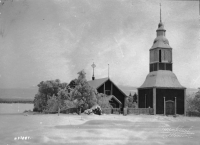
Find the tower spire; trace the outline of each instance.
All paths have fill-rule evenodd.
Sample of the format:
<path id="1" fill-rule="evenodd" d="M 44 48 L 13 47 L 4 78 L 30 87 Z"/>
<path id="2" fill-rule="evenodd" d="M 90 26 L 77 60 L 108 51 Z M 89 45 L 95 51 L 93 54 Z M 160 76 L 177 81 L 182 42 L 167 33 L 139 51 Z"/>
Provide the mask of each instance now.
<path id="1" fill-rule="evenodd" d="M 161 2 L 160 5 L 160 21 L 158 25 L 159 30 L 160 29 L 164 29 L 164 25 L 163 25 L 162 21 L 161 8 Z"/>
<path id="2" fill-rule="evenodd" d="M 109 63 L 108 65 L 108 79 L 109 77 Z"/>
<path id="3" fill-rule="evenodd" d="M 161 15 L 161 2 L 160 5 L 160 22 L 162 22 Z"/>

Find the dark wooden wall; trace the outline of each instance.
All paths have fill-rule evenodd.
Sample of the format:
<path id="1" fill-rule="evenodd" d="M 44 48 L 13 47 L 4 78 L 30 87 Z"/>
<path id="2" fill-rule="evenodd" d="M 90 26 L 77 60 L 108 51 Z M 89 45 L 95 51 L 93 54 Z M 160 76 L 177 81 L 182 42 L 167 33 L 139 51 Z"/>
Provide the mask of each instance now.
<path id="1" fill-rule="evenodd" d="M 97 89 L 98 93 L 104 93 L 104 85 L 102 85 Z"/>
<path id="2" fill-rule="evenodd" d="M 125 104 L 123 103 L 125 103 L 124 100 L 126 96 L 116 87 L 113 85 L 113 95 L 122 103 L 122 107 L 123 109 Z"/>
<path id="3" fill-rule="evenodd" d="M 153 108 L 153 88 L 149 89 L 139 89 L 138 92 L 138 96 L 139 102 L 138 107 L 141 108 L 145 108 L 145 93 L 146 95 L 146 108 L 151 107 L 149 108 Z"/>
<path id="4" fill-rule="evenodd" d="M 176 97 L 177 107 L 177 114 L 184 114 L 184 89 L 158 89 L 157 87 L 156 92 L 156 114 L 164 114 L 164 98 L 165 96 L 165 101 L 166 101 L 170 100 L 175 101 L 175 97 Z"/>
<path id="5" fill-rule="evenodd" d="M 111 90 L 111 82 L 109 80 L 105 82 L 105 90 Z"/>

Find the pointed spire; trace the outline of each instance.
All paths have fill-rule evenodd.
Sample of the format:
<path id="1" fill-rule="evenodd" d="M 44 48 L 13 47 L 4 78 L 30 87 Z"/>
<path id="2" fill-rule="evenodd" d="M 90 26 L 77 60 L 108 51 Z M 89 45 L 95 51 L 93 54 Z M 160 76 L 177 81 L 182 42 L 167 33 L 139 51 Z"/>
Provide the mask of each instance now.
<path id="1" fill-rule="evenodd" d="M 162 22 L 161 15 L 161 2 L 160 5 L 160 24 Z"/>
<path id="2" fill-rule="evenodd" d="M 109 77 L 109 63 L 108 65 L 108 79 Z"/>
<path id="3" fill-rule="evenodd" d="M 161 8 L 161 2 L 160 4 L 160 21 L 158 25 L 158 28 L 164 29 L 164 25 L 163 25 L 162 21 Z"/>

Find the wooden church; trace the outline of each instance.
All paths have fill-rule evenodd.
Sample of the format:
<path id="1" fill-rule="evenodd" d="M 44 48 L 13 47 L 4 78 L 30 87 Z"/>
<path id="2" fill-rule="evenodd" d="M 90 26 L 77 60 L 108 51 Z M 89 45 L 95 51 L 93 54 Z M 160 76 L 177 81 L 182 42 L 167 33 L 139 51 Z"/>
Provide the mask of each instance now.
<path id="1" fill-rule="evenodd" d="M 95 65 L 94 62 L 92 66 L 93 68 L 93 76 L 91 81 L 88 81 L 89 85 L 97 90 L 98 93 L 102 93 L 108 95 L 113 95 L 113 97 L 110 102 L 110 104 L 111 104 L 113 108 L 121 108 L 121 109 L 125 107 L 126 94 L 115 85 L 112 80 L 108 77 L 107 78 L 95 79 L 94 74 L 94 69 Z"/>
<path id="2" fill-rule="evenodd" d="M 158 25 L 158 29 L 156 30 L 157 34 L 157 36 L 154 41 L 152 46 L 149 51 L 150 55 L 149 69 L 149 73 L 146 78 L 146 79 L 142 85 L 138 88 L 138 108 L 149 108 L 149 107 L 154 109 L 154 114 L 174 115 L 175 114 L 184 114 L 184 116 L 186 112 L 185 107 L 185 94 L 186 88 L 181 85 L 178 80 L 176 76 L 173 72 L 172 53 L 172 48 L 169 44 L 169 42 L 165 36 L 166 31 L 162 22 L 161 17 L 161 9 L 160 12 L 160 22 Z"/>

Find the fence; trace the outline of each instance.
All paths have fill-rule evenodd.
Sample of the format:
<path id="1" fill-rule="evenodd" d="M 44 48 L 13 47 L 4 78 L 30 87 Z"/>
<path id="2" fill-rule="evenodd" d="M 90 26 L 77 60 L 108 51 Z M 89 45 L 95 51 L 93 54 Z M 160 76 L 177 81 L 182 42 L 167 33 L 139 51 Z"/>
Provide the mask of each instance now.
<path id="1" fill-rule="evenodd" d="M 102 108 L 101 107 L 102 113 L 107 114 L 112 114 L 112 109 L 110 108 Z"/>
<path id="2" fill-rule="evenodd" d="M 121 114 L 121 108 L 101 108 L 102 112 L 102 113 L 107 114 Z"/>
<path id="3" fill-rule="evenodd" d="M 144 114 L 153 115 L 154 113 L 153 108 L 128 108 L 127 113 L 128 114 Z"/>
<path id="4" fill-rule="evenodd" d="M 121 108 L 112 108 L 112 113 L 115 114 L 121 114 Z"/>
<path id="5" fill-rule="evenodd" d="M 186 116 L 193 117 L 191 116 L 200 117 L 200 112 L 194 112 L 188 111 L 190 112 L 186 112 Z"/>
<path id="6" fill-rule="evenodd" d="M 153 115 L 154 113 L 153 108 L 128 108 L 127 110 L 127 114 L 144 114 Z M 120 108 L 102 108 L 102 113 L 107 114 L 119 114 L 123 113 Z"/>

